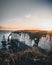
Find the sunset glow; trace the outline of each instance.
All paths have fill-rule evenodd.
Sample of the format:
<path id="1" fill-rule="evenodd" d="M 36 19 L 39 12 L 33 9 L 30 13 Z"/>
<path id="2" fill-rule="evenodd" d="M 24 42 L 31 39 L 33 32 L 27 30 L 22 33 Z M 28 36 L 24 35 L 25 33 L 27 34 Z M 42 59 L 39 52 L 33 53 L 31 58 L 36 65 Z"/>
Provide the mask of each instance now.
<path id="1" fill-rule="evenodd" d="M 43 1 L 44 0 L 41 1 L 37 0 L 39 1 L 34 0 L 30 1 L 32 0 L 24 1 L 26 0 L 14 0 L 16 1 L 12 0 L 10 1 L 4 0 L 6 1 L 2 0 L 4 1 L 1 0 L 1 7 L 0 5 L 1 9 L 1 12 L 0 10 L 1 15 L 0 24 L 0 30 L 52 30 L 52 5 L 50 1 L 45 0 Z"/>

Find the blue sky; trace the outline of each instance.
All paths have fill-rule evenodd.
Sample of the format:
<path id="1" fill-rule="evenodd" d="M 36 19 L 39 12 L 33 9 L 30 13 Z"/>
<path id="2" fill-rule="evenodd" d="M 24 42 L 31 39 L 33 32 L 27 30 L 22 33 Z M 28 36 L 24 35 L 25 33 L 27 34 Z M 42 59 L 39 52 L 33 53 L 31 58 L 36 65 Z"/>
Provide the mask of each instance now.
<path id="1" fill-rule="evenodd" d="M 0 26 L 12 28 L 23 29 L 30 29 L 34 28 L 32 29 L 39 28 L 47 30 L 45 29 L 49 30 L 48 29 L 52 30 L 52 1 L 50 0 L 0 0 Z"/>

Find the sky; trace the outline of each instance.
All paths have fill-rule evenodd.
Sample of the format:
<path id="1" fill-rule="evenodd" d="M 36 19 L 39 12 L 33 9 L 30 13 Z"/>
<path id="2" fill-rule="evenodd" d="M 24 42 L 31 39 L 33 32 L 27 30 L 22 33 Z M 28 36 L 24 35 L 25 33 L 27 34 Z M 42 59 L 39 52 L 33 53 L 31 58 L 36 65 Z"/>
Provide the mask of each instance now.
<path id="1" fill-rule="evenodd" d="M 2 29 L 7 30 L 5 29 L 17 30 L 21 30 L 25 29 L 28 30 L 26 29 L 30 30 L 28 29 L 33 30 L 37 29 L 48 30 L 52 30 L 52 0 L 0 0 L 0 31 Z"/>

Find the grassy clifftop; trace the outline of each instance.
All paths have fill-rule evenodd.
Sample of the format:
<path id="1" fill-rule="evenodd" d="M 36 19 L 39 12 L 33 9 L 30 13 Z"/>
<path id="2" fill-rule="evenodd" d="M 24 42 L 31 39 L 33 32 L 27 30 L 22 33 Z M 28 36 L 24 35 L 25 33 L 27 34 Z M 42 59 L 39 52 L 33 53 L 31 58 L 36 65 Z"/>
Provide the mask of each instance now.
<path id="1" fill-rule="evenodd" d="M 27 49 L 23 51 L 17 52 L 16 53 L 12 52 L 11 53 L 6 51 L 4 51 L 0 52 L 0 61 L 1 65 L 3 64 L 7 65 L 5 64 L 10 65 L 51 65 L 52 63 L 52 55 L 47 54 L 43 53 L 42 53 L 35 48 L 30 48 L 32 49 Z"/>

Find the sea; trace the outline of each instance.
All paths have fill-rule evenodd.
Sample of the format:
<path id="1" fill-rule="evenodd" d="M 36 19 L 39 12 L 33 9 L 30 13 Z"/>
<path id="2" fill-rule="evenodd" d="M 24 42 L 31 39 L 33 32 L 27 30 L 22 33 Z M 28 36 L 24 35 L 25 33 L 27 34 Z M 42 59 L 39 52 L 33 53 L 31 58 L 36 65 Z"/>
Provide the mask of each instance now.
<path id="1" fill-rule="evenodd" d="M 6 31 L 2 30 L 2 32 L 0 29 L 0 50 L 2 47 L 2 43 L 1 43 L 3 36 L 4 34 L 7 42 L 8 37 L 11 32 L 12 31 Z M 6 42 L 6 44 L 7 44 L 7 43 Z"/>

